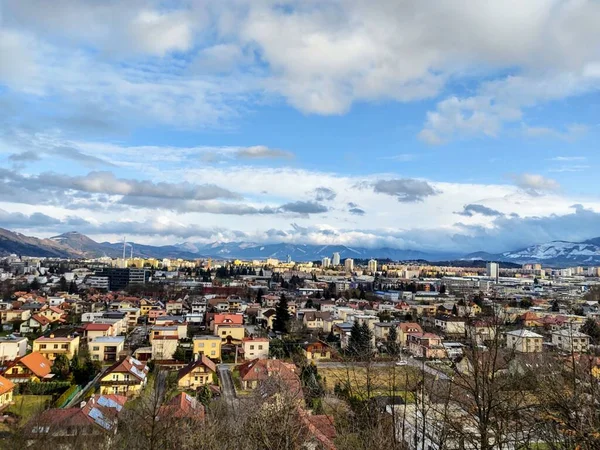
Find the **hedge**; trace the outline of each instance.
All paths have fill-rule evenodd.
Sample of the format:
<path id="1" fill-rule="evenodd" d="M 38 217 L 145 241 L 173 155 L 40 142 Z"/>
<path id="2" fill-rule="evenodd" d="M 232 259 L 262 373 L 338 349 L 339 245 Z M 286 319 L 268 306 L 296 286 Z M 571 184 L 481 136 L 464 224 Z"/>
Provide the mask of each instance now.
<path id="1" fill-rule="evenodd" d="M 15 394 L 47 395 L 61 393 L 70 387 L 72 383 L 65 381 L 53 381 L 49 382 L 35 382 L 17 383 L 15 389 Z"/>

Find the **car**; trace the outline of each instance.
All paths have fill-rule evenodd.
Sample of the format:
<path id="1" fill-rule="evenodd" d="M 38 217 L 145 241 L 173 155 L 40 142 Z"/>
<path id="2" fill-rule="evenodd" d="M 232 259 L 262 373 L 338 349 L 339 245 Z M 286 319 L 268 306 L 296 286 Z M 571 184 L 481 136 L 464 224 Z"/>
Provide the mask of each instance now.
<path id="1" fill-rule="evenodd" d="M 398 366 L 403 366 L 408 365 L 408 361 L 404 360 L 400 360 L 395 363 Z"/>

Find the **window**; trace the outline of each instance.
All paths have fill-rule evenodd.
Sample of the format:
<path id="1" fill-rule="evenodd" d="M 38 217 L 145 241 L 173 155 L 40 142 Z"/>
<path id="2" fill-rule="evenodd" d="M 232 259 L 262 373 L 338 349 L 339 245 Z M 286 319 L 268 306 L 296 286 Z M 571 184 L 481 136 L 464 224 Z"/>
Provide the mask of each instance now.
<path id="1" fill-rule="evenodd" d="M 215 348 L 216 347 L 216 343 L 212 343 L 211 347 Z"/>
<path id="2" fill-rule="evenodd" d="M 94 346 L 93 349 L 93 351 L 99 351 L 100 349 L 100 347 L 98 346 Z"/>
<path id="3" fill-rule="evenodd" d="M 211 351 L 211 356 L 215 356 L 216 352 L 215 351 Z"/>
<path id="4" fill-rule="evenodd" d="M 204 347 L 204 343 L 199 343 L 199 347 Z"/>
<path id="5" fill-rule="evenodd" d="M 226 335 L 226 331 L 222 331 L 222 335 Z"/>
<path id="6" fill-rule="evenodd" d="M 40 349 L 46 349 L 46 344 L 41 344 L 40 347 Z"/>
<path id="7" fill-rule="evenodd" d="M 54 348 L 53 346 L 54 349 L 58 349 L 58 344 L 54 344 Z"/>
<path id="8" fill-rule="evenodd" d="M 263 345 L 258 345 L 258 350 L 263 350 Z"/>
<path id="9" fill-rule="evenodd" d="M 250 345 L 250 350 L 254 350 L 254 345 Z"/>

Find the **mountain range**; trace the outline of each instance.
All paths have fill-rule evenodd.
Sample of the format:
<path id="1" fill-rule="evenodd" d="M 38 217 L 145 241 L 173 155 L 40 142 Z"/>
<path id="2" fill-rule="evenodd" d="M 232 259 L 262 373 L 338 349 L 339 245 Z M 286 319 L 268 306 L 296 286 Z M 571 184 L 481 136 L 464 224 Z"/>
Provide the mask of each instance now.
<path id="1" fill-rule="evenodd" d="M 548 266 L 591 265 L 600 265 L 600 237 L 580 242 L 554 241 L 530 246 L 522 249 L 495 254 L 483 252 L 464 254 L 395 249 L 387 247 L 377 248 L 354 247 L 339 245 L 286 244 L 262 244 L 247 242 L 239 242 L 202 244 L 189 242 L 164 246 L 156 246 L 128 243 L 126 250 L 126 256 L 142 257 L 195 259 L 199 258 L 232 259 L 258 259 L 275 258 L 284 261 L 288 256 L 295 261 L 313 261 L 332 256 L 333 252 L 339 252 L 340 258 L 367 259 L 371 258 L 412 261 L 418 260 L 439 261 L 460 260 L 465 261 L 494 261 L 520 264 L 538 262 Z M 73 258 L 121 257 L 123 253 L 123 243 L 97 242 L 86 236 L 75 231 L 44 239 L 28 236 L 0 228 L 0 256 L 15 254 L 26 256 Z"/>

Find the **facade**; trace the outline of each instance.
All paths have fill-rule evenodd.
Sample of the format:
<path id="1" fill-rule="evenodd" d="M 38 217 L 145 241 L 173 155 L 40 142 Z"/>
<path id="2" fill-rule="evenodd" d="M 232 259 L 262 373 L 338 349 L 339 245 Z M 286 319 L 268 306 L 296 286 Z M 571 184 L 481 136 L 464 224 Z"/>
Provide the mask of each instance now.
<path id="1" fill-rule="evenodd" d="M 173 359 L 173 356 L 178 346 L 178 340 L 177 336 L 160 336 L 154 338 L 151 343 L 152 351 L 152 359 L 159 360 L 168 360 Z"/>
<path id="2" fill-rule="evenodd" d="M 434 324 L 437 328 L 447 334 L 459 334 L 464 335 L 466 331 L 464 319 L 448 316 L 439 316 L 435 318 Z"/>
<path id="3" fill-rule="evenodd" d="M 354 268 L 354 260 L 350 258 L 346 258 L 344 262 L 344 267 L 346 272 L 353 272 Z"/>
<path id="4" fill-rule="evenodd" d="M 129 396 L 134 396 L 140 393 L 147 382 L 148 367 L 144 363 L 137 360 L 129 356 L 115 363 L 106 371 L 100 380 L 100 394 L 115 394 Z"/>
<path id="5" fill-rule="evenodd" d="M 307 329 L 312 330 L 323 330 L 326 319 L 327 320 L 331 318 L 331 312 L 309 311 L 304 314 L 303 319 L 303 324 Z"/>
<path id="6" fill-rule="evenodd" d="M 4 337 L 0 337 L 0 362 L 11 361 L 26 355 L 27 348 L 27 344 L 28 340 L 24 337 L 16 337 L 11 335 Z"/>
<path id="7" fill-rule="evenodd" d="M 79 350 L 80 337 L 78 336 L 55 337 L 53 333 L 49 337 L 41 337 L 33 341 L 33 351 L 38 352 L 45 356 L 49 360 L 53 362 L 58 354 L 64 354 L 70 361 Z"/>
<path id="8" fill-rule="evenodd" d="M 542 351 L 543 336 L 528 330 L 522 329 L 520 330 L 511 331 L 506 333 L 506 345 L 508 349 L 511 349 L 521 353 L 537 353 Z"/>
<path id="9" fill-rule="evenodd" d="M 498 280 L 499 276 L 499 263 L 489 262 L 486 265 L 486 273 L 487 277 L 491 278 L 494 280 Z"/>
<path id="10" fill-rule="evenodd" d="M 200 355 L 204 355 L 208 357 L 213 360 L 221 360 L 221 338 L 217 336 L 207 335 L 205 336 L 193 336 L 193 352 L 195 357 Z"/>
<path id="11" fill-rule="evenodd" d="M 332 256 L 332 264 L 334 267 L 339 266 L 341 262 L 340 255 L 338 252 L 334 252 Z"/>
<path id="12" fill-rule="evenodd" d="M 331 259 L 327 257 L 323 257 L 325 258 L 322 258 L 322 263 L 321 261 L 322 268 L 327 268 L 331 266 Z"/>
<path id="13" fill-rule="evenodd" d="M 214 334 L 222 339 L 223 342 L 236 343 L 236 344 L 241 343 L 245 336 L 245 328 L 243 325 L 229 324 L 223 324 L 215 326 Z"/>
<path id="14" fill-rule="evenodd" d="M 96 277 L 107 277 L 109 281 L 109 289 L 112 291 L 124 290 L 129 284 L 145 284 L 148 280 L 151 273 L 147 270 L 142 268 L 105 268 L 101 271 L 96 273 Z"/>
<path id="15" fill-rule="evenodd" d="M 100 337 L 112 336 L 116 336 L 115 330 L 111 324 L 87 323 L 82 327 L 83 335 L 84 339 L 88 342 Z"/>
<path id="16" fill-rule="evenodd" d="M 373 259 L 372 259 L 368 261 L 368 271 L 372 273 L 378 272 L 377 271 L 377 261 Z"/>
<path id="17" fill-rule="evenodd" d="M 253 359 L 260 358 L 258 359 L 268 358 L 269 354 L 269 339 L 265 338 L 253 338 L 249 337 L 242 340 L 242 347 L 244 354 L 244 359 Z"/>
<path id="18" fill-rule="evenodd" d="M 556 331 L 552 333 L 552 344 L 562 351 L 571 353 L 572 352 L 578 353 L 582 352 L 586 352 L 589 350 L 590 338 L 589 336 L 581 332 L 568 329 L 561 329 L 563 330 Z"/>
<path id="19" fill-rule="evenodd" d="M 94 338 L 88 345 L 90 357 L 93 361 L 109 362 L 113 362 L 119 359 L 120 355 L 124 351 L 125 336 L 103 336 Z"/>
<path id="20" fill-rule="evenodd" d="M 201 355 L 198 360 L 192 362 L 178 372 L 178 386 L 180 389 L 193 390 L 205 385 L 212 384 L 217 370 L 215 363 L 204 355 Z"/>

